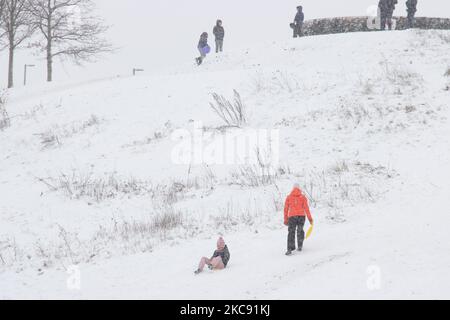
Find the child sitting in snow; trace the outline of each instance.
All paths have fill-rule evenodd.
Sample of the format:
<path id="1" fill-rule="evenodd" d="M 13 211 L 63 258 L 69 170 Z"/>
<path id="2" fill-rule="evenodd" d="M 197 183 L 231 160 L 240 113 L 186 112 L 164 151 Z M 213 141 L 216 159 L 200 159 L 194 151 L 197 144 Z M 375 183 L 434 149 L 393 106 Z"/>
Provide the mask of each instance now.
<path id="1" fill-rule="evenodd" d="M 209 269 L 214 270 L 221 270 L 225 269 L 229 261 L 230 257 L 230 253 L 226 244 L 224 240 L 221 236 L 217 242 L 217 250 L 215 250 L 213 256 L 209 259 L 204 256 L 201 260 L 198 268 L 195 272 L 195 274 L 201 273 L 206 265 L 208 265 Z"/>

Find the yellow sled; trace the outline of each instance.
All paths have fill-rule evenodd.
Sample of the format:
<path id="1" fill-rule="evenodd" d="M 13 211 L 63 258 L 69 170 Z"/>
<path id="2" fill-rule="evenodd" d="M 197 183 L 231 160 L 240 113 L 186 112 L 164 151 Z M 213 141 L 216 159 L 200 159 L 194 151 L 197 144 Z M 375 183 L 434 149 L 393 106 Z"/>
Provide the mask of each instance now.
<path id="1" fill-rule="evenodd" d="M 314 227 L 314 225 L 310 225 L 310 226 L 306 234 L 306 239 L 308 239 L 312 234 Z"/>

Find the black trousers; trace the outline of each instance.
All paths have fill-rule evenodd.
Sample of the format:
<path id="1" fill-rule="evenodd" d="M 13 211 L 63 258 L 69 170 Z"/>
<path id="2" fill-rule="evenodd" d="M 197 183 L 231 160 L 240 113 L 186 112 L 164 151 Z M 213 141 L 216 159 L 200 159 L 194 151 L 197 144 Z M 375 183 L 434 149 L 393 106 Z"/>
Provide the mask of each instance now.
<path id="1" fill-rule="evenodd" d="M 216 53 L 223 52 L 223 46 L 224 40 L 215 40 L 216 46 Z"/>
<path id="2" fill-rule="evenodd" d="M 293 37 L 295 38 L 304 36 L 303 35 L 303 25 L 301 24 L 295 24 L 293 27 Z"/>
<path id="3" fill-rule="evenodd" d="M 408 13 L 407 20 L 407 28 L 414 28 L 415 18 L 415 13 Z"/>
<path id="4" fill-rule="evenodd" d="M 296 246 L 295 239 L 297 233 L 297 240 L 298 248 L 301 249 L 303 248 L 303 244 L 305 237 L 304 227 L 306 219 L 306 217 L 302 216 L 304 217 L 296 216 L 298 217 L 293 217 L 289 218 L 288 225 L 288 251 L 292 251 L 296 250 Z"/>
<path id="5" fill-rule="evenodd" d="M 382 15 L 380 19 L 380 26 L 381 30 L 385 30 L 386 28 L 387 21 L 387 17 L 384 15 Z"/>

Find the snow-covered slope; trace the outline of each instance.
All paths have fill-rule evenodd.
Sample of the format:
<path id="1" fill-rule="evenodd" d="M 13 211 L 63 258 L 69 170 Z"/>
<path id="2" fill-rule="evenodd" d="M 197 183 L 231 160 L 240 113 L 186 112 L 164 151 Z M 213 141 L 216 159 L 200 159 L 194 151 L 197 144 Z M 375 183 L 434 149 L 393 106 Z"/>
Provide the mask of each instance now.
<path id="1" fill-rule="evenodd" d="M 449 67 L 450 32 L 444 31 L 412 31 L 363 33 L 314 37 L 283 43 L 268 41 L 256 47 L 210 57 L 200 69 L 191 65 L 178 66 L 171 71 L 146 77 L 105 79 L 67 87 L 55 85 L 38 88 L 33 92 L 17 90 L 10 93 L 7 109 L 12 125 L 0 133 L 0 289 L 0 298 L 446 298 L 450 295 L 448 216 L 450 167 L 449 130 L 450 79 L 445 74 Z M 253 167 L 235 165 L 175 164 L 172 152 L 180 142 L 175 137 L 180 130 L 191 130 L 201 122 L 206 141 L 244 132 L 239 129 L 226 129 L 209 105 L 215 92 L 232 99 L 233 89 L 239 92 L 247 109 L 248 129 L 279 130 L 279 164 L 265 182 L 249 174 Z M 284 255 L 286 232 L 282 224 L 282 205 L 294 182 L 299 182 L 308 194 L 316 222 L 315 233 L 306 243 L 304 252 L 288 259 Z M 211 254 L 218 234 L 224 234 L 233 256 L 227 271 L 192 275 L 200 257 Z M 69 290 L 67 270 L 78 264 L 81 277 L 81 290 Z"/>

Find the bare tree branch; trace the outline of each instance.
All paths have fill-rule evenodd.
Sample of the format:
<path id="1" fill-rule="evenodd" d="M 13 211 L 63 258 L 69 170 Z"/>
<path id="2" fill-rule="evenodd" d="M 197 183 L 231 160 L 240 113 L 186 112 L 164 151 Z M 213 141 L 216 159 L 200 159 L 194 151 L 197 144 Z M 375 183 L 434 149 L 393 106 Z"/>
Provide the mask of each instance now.
<path id="1" fill-rule="evenodd" d="M 47 81 L 53 81 L 53 62 L 55 57 L 68 58 L 77 64 L 94 61 L 99 54 L 105 53 L 114 51 L 111 45 L 104 37 L 104 33 L 109 29 L 104 25 L 102 20 L 91 13 L 94 11 L 94 4 L 92 0 L 29 0 L 34 24 L 42 35 L 42 39 L 32 45 L 41 51 L 46 53 L 47 63 Z"/>

